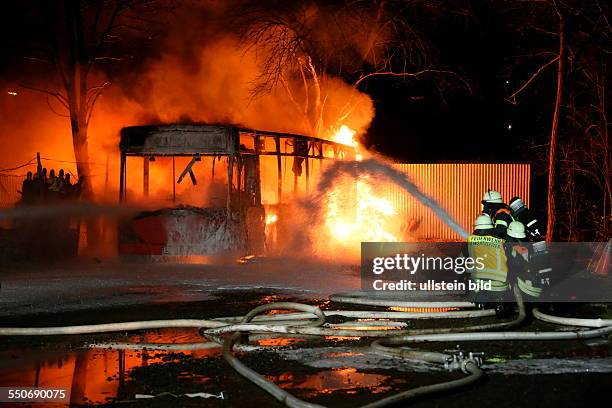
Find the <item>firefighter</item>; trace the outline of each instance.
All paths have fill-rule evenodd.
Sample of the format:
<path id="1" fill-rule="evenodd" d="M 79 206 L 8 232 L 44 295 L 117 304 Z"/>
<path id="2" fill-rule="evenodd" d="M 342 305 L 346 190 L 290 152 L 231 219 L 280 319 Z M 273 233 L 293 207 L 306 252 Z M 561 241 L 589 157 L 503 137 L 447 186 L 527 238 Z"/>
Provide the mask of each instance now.
<path id="1" fill-rule="evenodd" d="M 547 285 L 546 282 L 542 282 L 539 272 L 534 266 L 532 262 L 533 258 L 533 251 L 527 237 L 525 225 L 518 221 L 513 221 L 509 226 L 507 232 L 508 238 L 506 248 L 508 263 L 512 282 L 516 281 L 517 285 L 524 297 L 528 301 L 533 301 L 539 299 L 544 289 Z"/>
<path id="2" fill-rule="evenodd" d="M 510 207 L 513 213 L 514 218 L 524 224 L 527 238 L 532 243 L 531 246 L 532 249 L 530 263 L 532 268 L 536 273 L 538 283 L 541 287 L 546 288 L 550 286 L 552 277 L 552 264 L 550 258 L 547 244 L 544 240 L 545 232 L 545 228 L 542 222 L 537 217 L 524 203 L 520 197 L 513 197 L 510 202 Z"/>
<path id="3" fill-rule="evenodd" d="M 489 215 L 481 214 L 475 220 L 473 233 L 467 238 L 467 248 L 468 256 L 473 259 L 482 262 L 483 267 L 480 268 L 476 267 L 470 270 L 470 279 L 473 281 L 482 281 L 487 284 L 490 282 L 491 289 L 483 293 L 473 293 L 472 300 L 477 303 L 488 302 L 499 302 L 508 299 L 509 295 L 509 288 L 507 276 L 508 271 L 507 264 L 507 257 L 504 248 L 505 240 L 496 236 L 494 225 Z M 494 306 L 500 315 L 505 314 L 506 308 L 503 303 L 495 303 Z"/>
<path id="4" fill-rule="evenodd" d="M 482 202 L 482 213 L 490 216 L 493 221 L 496 235 L 500 238 L 505 239 L 508 226 L 514 219 L 508 206 L 503 201 L 502 195 L 498 191 L 492 190 L 488 190 L 485 192 Z"/>
<path id="5" fill-rule="evenodd" d="M 524 203 L 520 197 L 516 196 L 511 199 L 509 203 L 510 210 L 512 211 L 512 217 L 516 220 L 524 224 L 529 239 L 534 242 L 542 240 L 542 238 L 545 234 L 545 231 L 541 222 L 536 216 Z"/>

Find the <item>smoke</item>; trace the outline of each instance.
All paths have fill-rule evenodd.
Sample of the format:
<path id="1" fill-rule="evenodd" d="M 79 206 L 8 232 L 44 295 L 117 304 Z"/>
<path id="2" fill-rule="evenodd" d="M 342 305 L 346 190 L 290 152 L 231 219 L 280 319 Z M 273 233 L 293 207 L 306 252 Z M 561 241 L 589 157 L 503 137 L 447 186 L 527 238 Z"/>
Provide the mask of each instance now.
<path id="1" fill-rule="evenodd" d="M 120 129 L 125 126 L 160 123 L 184 122 L 228 123 L 256 129 L 307 134 L 313 132 L 305 125 L 301 94 L 294 95 L 299 106 L 294 105 L 281 85 L 266 94 L 254 95 L 253 90 L 262 73 L 262 64 L 266 57 L 265 50 L 250 47 L 241 39 L 233 26 L 244 1 L 183 3 L 168 21 L 165 35 L 158 40 L 153 50 L 136 57 L 135 62 L 120 67 L 108 66 L 89 75 L 91 87 L 108 80 L 111 84 L 97 102 L 89 127 L 89 157 L 94 188 L 99 198 L 107 192 L 108 198 L 116 199 L 118 176 L 118 146 Z M 62 161 L 44 162 L 45 167 L 76 172 L 69 121 L 63 108 L 52 97 L 19 87 L 15 82 L 0 88 L 0 136 L 3 146 L 0 156 L 1 169 L 27 163 L 39 150 L 43 157 Z M 321 79 L 322 99 L 325 103 L 321 119 L 326 125 L 318 136 L 329 137 L 330 127 L 343 115 L 342 123 L 362 134 L 368 127 L 374 113 L 372 100 L 339 78 L 322 74 Z M 55 81 L 46 78 L 29 85 L 52 90 L 61 90 L 61 86 Z M 291 88 L 299 90 L 303 85 L 301 78 L 289 78 Z M 321 17 L 317 21 L 331 21 L 324 8 L 320 7 L 315 10 Z M 344 117 L 347 100 L 355 106 L 349 115 Z M 331 24 L 318 27 L 323 37 Z M 17 91 L 19 95 L 9 95 L 7 91 Z M 329 33 L 331 37 L 338 37 L 339 33 Z"/>
<path id="2" fill-rule="evenodd" d="M 221 123 L 256 129 L 314 135 L 305 118 L 305 99 L 312 91 L 311 84 L 305 87 L 301 76 L 287 77 L 288 86 L 294 93 L 292 99 L 283 86 L 278 86 L 268 92 L 255 94 L 254 89 L 261 78 L 268 51 L 246 44 L 234 26 L 236 15 L 245 1 L 209 2 L 186 2 L 180 6 L 166 24 L 165 34 L 155 41 L 153 49 L 134 56 L 129 64 L 100 66 L 89 75 L 89 87 L 108 81 L 110 85 L 97 101 L 88 129 L 88 145 L 92 184 L 98 201 L 113 202 L 117 200 L 119 175 L 119 130 L 127 126 L 172 123 Z M 19 87 L 19 81 L 0 84 L 0 139 L 4 148 L 0 151 L 0 168 L 10 168 L 28 162 L 40 151 L 45 167 L 77 174 L 69 119 L 63 106 L 46 94 Z M 323 108 L 319 118 L 323 124 L 315 136 L 330 138 L 338 124 L 346 125 L 361 135 L 366 131 L 374 115 L 373 100 L 339 77 L 322 72 L 319 78 Z M 341 52 L 349 56 L 363 31 L 348 26 L 346 30 L 339 30 L 333 23 L 333 15 L 323 7 L 310 5 L 309 13 L 318 15 L 311 28 L 317 31 L 317 42 L 334 41 L 320 57 L 325 58 L 346 39 L 347 45 Z M 151 205 L 158 191 L 163 191 L 167 200 L 172 188 L 172 165 L 158 160 L 151 168 L 150 179 Z M 127 196 L 135 198 L 131 191 L 142 191 L 142 162 L 132 158 L 128 163 Z M 51 69 L 49 77 L 27 80 L 29 86 L 62 92 L 62 84 L 52 78 L 55 70 Z M 176 187 L 177 199 L 182 195 L 185 183 Z M 205 174 L 204 163 L 199 163 L 195 173 Z M 22 174 L 36 168 L 32 165 L 16 172 Z M 185 165 L 177 159 L 176 166 L 179 172 Z M 346 31 L 355 33 L 354 37 L 346 37 Z M 345 111 L 350 101 L 350 112 Z M 276 180 L 276 173 L 269 176 Z"/>

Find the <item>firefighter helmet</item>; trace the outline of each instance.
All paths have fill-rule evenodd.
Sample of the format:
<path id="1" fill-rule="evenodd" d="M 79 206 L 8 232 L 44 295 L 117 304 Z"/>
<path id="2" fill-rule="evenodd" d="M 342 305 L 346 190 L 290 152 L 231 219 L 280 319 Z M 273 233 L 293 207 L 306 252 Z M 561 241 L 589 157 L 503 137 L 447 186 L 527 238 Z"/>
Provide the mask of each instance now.
<path id="1" fill-rule="evenodd" d="M 484 195 L 482 202 L 483 204 L 486 203 L 503 203 L 503 199 L 501 194 L 497 191 L 493 190 L 487 190 Z"/>
<path id="2" fill-rule="evenodd" d="M 525 204 L 520 197 L 516 196 L 511 199 L 509 203 L 509 207 L 511 208 L 513 212 L 517 212 L 518 211 L 522 208 L 525 207 Z"/>
<path id="3" fill-rule="evenodd" d="M 526 238 L 525 228 L 524 224 L 518 221 L 514 221 L 509 224 L 509 225 L 506 232 L 508 236 L 519 239 Z"/>
<path id="4" fill-rule="evenodd" d="M 482 214 L 476 218 L 476 219 L 474 223 L 474 229 L 477 230 L 482 230 L 493 229 L 494 227 L 493 223 L 491 219 L 488 215 Z"/>

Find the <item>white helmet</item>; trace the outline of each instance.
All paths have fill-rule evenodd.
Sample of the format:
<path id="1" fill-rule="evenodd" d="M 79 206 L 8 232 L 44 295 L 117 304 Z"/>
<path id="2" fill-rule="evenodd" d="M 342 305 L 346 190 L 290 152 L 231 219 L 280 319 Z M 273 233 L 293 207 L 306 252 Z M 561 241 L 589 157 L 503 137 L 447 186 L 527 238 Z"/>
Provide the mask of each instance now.
<path id="1" fill-rule="evenodd" d="M 509 225 L 507 229 L 507 235 L 511 237 L 519 239 L 524 238 L 526 238 L 525 228 L 524 224 L 518 221 L 514 221 L 509 224 Z"/>
<path id="2" fill-rule="evenodd" d="M 482 214 L 476 218 L 476 219 L 474 223 L 474 229 L 477 230 L 482 230 L 493 229 L 494 227 L 493 223 L 491 219 L 488 215 Z"/>
<path id="3" fill-rule="evenodd" d="M 510 200 L 509 205 L 513 212 L 516 212 L 522 208 L 526 206 L 525 205 L 521 198 L 517 196 L 518 197 L 514 197 Z"/>
<path id="4" fill-rule="evenodd" d="M 493 190 L 487 190 L 484 195 L 482 202 L 485 203 L 503 203 L 503 199 L 501 194 L 497 191 Z"/>

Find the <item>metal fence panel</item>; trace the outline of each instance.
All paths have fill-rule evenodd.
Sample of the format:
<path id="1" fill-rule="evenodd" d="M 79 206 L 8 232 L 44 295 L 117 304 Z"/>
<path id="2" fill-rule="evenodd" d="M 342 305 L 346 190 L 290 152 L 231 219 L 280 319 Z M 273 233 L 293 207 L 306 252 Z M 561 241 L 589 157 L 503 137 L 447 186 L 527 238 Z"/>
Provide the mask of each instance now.
<path id="1" fill-rule="evenodd" d="M 469 164 L 398 164 L 393 166 L 405 174 L 427 195 L 435 199 L 467 232 L 471 231 L 474 219 L 480 213 L 482 196 L 488 188 L 499 191 L 507 203 L 512 196 L 520 196 L 529 206 L 530 194 L 530 164 L 487 164 L 471 163 Z M 423 205 L 406 191 L 394 184 L 389 189 L 388 198 L 394 205 L 400 217 L 407 223 L 415 227 L 407 233 L 412 239 L 433 240 L 459 240 L 459 236 L 436 217 L 431 210 Z"/>
<path id="2" fill-rule="evenodd" d="M 26 176 L 21 176 L 9 174 L 0 174 L 0 208 L 5 208 L 14 206 L 15 203 L 21 199 L 21 195 L 19 192 L 22 188 L 22 183 Z"/>

